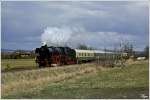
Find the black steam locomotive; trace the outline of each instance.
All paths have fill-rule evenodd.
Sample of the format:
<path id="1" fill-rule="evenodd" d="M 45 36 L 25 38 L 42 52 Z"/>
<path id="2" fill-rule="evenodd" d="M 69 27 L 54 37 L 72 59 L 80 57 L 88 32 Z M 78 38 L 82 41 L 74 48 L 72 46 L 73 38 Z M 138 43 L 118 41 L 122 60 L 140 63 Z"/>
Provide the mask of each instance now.
<path id="1" fill-rule="evenodd" d="M 76 63 L 75 50 L 68 47 L 52 47 L 54 46 L 48 47 L 46 44 L 45 46 L 41 46 L 41 48 L 36 48 L 35 52 L 36 54 L 36 63 L 40 64 L 39 65 L 39 67 L 48 66 L 62 65 L 69 64 L 74 64 Z"/>

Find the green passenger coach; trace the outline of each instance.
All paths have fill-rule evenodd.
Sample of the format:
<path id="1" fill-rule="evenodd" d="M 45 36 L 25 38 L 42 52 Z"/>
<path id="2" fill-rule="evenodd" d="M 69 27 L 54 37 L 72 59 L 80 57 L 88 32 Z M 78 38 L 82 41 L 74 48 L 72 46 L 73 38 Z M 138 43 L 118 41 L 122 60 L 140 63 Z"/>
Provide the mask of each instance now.
<path id="1" fill-rule="evenodd" d="M 108 60 L 121 59 L 121 56 L 124 56 L 122 57 L 126 56 L 126 53 L 122 53 L 108 52 L 109 51 L 105 52 L 107 51 L 97 50 L 83 50 L 75 49 L 76 55 L 75 54 L 77 63 L 86 62 L 93 61 L 97 59 L 101 60 L 102 61 L 106 59 Z"/>
<path id="2" fill-rule="evenodd" d="M 78 63 L 84 62 L 93 61 L 95 59 L 94 52 L 95 51 L 89 50 L 83 50 L 75 49 L 76 55 L 77 64 Z"/>

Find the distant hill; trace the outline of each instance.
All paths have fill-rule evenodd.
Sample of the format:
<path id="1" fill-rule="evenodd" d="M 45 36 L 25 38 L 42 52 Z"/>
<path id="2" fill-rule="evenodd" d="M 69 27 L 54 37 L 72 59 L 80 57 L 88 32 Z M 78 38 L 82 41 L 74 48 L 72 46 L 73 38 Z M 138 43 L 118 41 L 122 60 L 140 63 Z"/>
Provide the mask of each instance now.
<path id="1" fill-rule="evenodd" d="M 1 49 L 1 52 L 14 52 L 16 50 L 8 49 Z"/>
<path id="2" fill-rule="evenodd" d="M 2 47 L 1 52 L 13 52 L 18 50 L 8 49 L 3 49 Z M 22 50 L 20 51 L 30 52 L 33 50 Z"/>

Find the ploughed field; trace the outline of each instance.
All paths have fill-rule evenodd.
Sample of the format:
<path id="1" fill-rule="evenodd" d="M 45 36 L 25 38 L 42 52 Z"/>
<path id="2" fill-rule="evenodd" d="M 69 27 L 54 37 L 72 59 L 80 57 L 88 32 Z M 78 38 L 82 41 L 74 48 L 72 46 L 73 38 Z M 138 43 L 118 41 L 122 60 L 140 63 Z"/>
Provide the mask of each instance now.
<path id="1" fill-rule="evenodd" d="M 9 67 L 10 65 L 9 71 L 6 71 L 2 72 L 1 77 L 1 92 L 2 98 L 40 98 L 38 99 L 45 98 L 65 98 L 63 99 L 70 98 L 87 98 L 85 99 L 92 98 L 109 98 L 107 99 L 116 98 L 148 98 L 148 88 L 149 90 L 148 84 L 149 80 L 148 82 L 149 77 L 148 76 L 149 70 L 148 61 L 144 61 L 134 62 L 126 64 L 126 67 L 122 67 L 106 68 L 100 66 L 93 63 L 82 64 L 74 65 L 70 65 L 59 67 L 43 68 L 39 69 L 35 67 L 35 65 L 34 60 L 21 60 L 15 61 L 15 60 L 11 62 L 11 60 L 6 61 L 2 60 L 2 70 L 6 70 L 4 65 L 8 63 L 9 61 Z M 23 70 L 20 71 L 19 71 L 15 69 L 21 69 L 23 66 Z M 29 70 L 24 70 L 24 69 L 31 69 Z"/>

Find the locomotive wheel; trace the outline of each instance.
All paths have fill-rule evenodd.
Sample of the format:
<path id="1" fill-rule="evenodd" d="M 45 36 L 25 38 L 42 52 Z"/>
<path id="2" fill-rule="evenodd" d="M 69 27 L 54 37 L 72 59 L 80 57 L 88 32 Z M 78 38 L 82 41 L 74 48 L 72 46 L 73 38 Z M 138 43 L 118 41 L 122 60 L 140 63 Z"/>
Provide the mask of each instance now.
<path id="1" fill-rule="evenodd" d="M 42 64 L 38 64 L 40 65 L 37 67 L 42 68 Z"/>
<path id="2" fill-rule="evenodd" d="M 46 64 L 44 63 L 39 63 L 39 68 L 42 68 L 46 66 Z"/>

